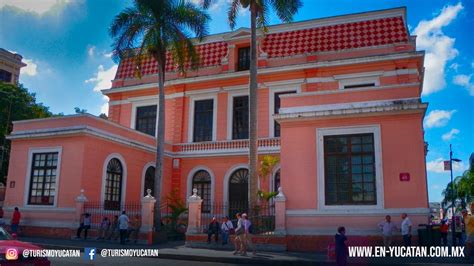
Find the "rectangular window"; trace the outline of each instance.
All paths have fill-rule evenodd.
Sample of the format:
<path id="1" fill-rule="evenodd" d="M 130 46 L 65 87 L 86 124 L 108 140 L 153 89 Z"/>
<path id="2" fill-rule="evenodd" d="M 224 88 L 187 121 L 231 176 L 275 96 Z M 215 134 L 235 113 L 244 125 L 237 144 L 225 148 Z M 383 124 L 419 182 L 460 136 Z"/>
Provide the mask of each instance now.
<path id="1" fill-rule="evenodd" d="M 296 91 L 287 91 L 283 92 L 278 92 L 274 94 L 274 114 L 278 114 L 281 105 L 281 101 L 280 96 L 285 94 L 289 94 L 296 93 Z M 276 121 L 274 121 L 274 137 L 280 137 L 280 126 L 278 122 Z"/>
<path id="2" fill-rule="evenodd" d="M 0 69 L 0 81 L 7 82 L 5 83 L 10 83 L 12 80 L 12 73 L 9 72 L 2 69 Z"/>
<path id="3" fill-rule="evenodd" d="M 32 158 L 32 162 L 30 178 L 30 186 L 29 191 L 28 204 L 35 205 L 53 205 L 56 192 L 55 190 L 56 186 L 57 171 L 58 163 L 58 152 L 52 152 L 48 153 L 34 153 Z"/>
<path id="4" fill-rule="evenodd" d="M 248 103 L 249 99 L 248 96 L 239 96 L 233 98 L 233 108 L 232 135 L 232 139 L 248 139 L 249 135 L 249 107 Z"/>
<path id="5" fill-rule="evenodd" d="M 153 105 L 149 106 L 137 107 L 136 112 L 135 129 L 139 131 L 147 134 L 155 137 L 157 112 L 157 107 L 156 105 Z"/>
<path id="6" fill-rule="evenodd" d="M 237 69 L 238 71 L 249 70 L 250 62 L 250 47 L 244 47 L 238 49 L 238 62 Z"/>
<path id="7" fill-rule="evenodd" d="M 326 205 L 376 205 L 375 159 L 374 150 L 374 135 L 371 133 L 369 134 L 341 135 L 324 137 L 324 154 L 325 186 L 325 199 Z"/>
<path id="8" fill-rule="evenodd" d="M 359 88 L 370 87 L 374 87 L 375 85 L 375 83 L 358 83 L 360 84 L 356 84 L 344 85 L 344 89 L 350 89 Z"/>
<path id="9" fill-rule="evenodd" d="M 193 124 L 193 142 L 212 141 L 213 123 L 213 110 L 214 104 L 213 99 L 207 99 L 205 100 L 199 100 L 194 102 L 194 119 Z"/>

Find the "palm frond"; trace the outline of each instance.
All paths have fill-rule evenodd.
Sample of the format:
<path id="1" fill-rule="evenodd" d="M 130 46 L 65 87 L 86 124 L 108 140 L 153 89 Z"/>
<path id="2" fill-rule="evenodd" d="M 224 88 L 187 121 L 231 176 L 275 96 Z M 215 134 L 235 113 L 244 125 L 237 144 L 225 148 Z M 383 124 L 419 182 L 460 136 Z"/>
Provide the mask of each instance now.
<path id="1" fill-rule="evenodd" d="M 236 23 L 236 19 L 238 15 L 240 7 L 242 7 L 241 2 L 238 0 L 233 0 L 229 8 L 228 13 L 228 17 L 229 25 L 232 30 L 235 28 Z"/>
<path id="2" fill-rule="evenodd" d="M 280 20 L 284 22 L 290 22 L 293 20 L 293 16 L 297 13 L 298 9 L 302 7 L 303 5 L 301 1 L 299 0 L 270 0 L 271 6 L 275 9 L 276 13 Z"/>

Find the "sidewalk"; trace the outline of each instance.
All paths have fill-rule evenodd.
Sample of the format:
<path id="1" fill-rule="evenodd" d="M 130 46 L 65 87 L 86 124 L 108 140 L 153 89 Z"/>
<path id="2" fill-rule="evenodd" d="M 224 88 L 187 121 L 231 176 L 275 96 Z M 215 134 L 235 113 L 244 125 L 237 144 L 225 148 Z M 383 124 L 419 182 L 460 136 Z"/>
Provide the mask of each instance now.
<path id="1" fill-rule="evenodd" d="M 326 254 L 321 253 L 273 252 L 259 252 L 253 257 L 250 251 L 247 257 L 239 255 L 233 255 L 231 251 L 200 248 L 186 248 L 183 241 L 173 242 L 168 242 L 164 244 L 155 245 L 133 244 L 121 245 L 117 242 L 113 242 L 90 240 L 75 240 L 26 237 L 22 237 L 17 240 L 33 243 L 45 248 L 52 249 L 82 249 L 86 247 L 94 247 L 99 250 L 104 249 L 143 248 L 152 249 L 154 248 L 159 249 L 159 258 L 209 262 L 215 262 L 239 264 L 280 265 L 335 265 L 335 262 L 328 260 Z M 360 258 L 355 259 L 349 259 L 349 265 L 450 265 L 473 265 L 474 261 L 461 258 Z"/>

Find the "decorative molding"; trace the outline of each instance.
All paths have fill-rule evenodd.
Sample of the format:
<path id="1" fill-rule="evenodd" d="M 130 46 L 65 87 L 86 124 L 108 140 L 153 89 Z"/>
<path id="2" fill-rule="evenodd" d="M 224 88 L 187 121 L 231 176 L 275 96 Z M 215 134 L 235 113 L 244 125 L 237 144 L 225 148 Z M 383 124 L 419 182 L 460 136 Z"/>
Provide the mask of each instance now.
<path id="1" fill-rule="evenodd" d="M 107 140 L 130 146 L 136 148 L 144 150 L 152 153 L 156 152 L 156 147 L 136 140 L 124 137 L 114 134 L 89 126 L 82 125 L 80 126 L 75 126 L 58 128 L 42 129 L 37 130 L 15 131 L 10 135 L 6 138 L 12 140 L 21 139 L 44 138 L 52 138 L 60 136 L 65 136 L 83 134 L 87 134 Z"/>
<path id="2" fill-rule="evenodd" d="M 400 53 L 352 58 L 328 61 L 314 62 L 301 64 L 259 69 L 259 75 L 266 74 L 270 74 L 295 70 L 300 70 L 325 67 L 339 66 L 359 64 L 395 60 L 423 57 L 425 52 L 419 51 L 415 52 L 404 52 Z M 181 84 L 187 84 L 233 78 L 244 77 L 248 76 L 249 72 L 247 71 L 239 71 L 237 72 L 225 73 L 213 75 L 174 79 L 165 82 L 165 86 Z M 103 94 L 107 95 L 111 93 L 131 91 L 149 88 L 153 88 L 157 87 L 157 83 L 148 83 L 146 84 L 136 85 L 112 88 L 101 90 Z"/>
<path id="3" fill-rule="evenodd" d="M 286 120 L 298 120 L 311 119 L 321 117 L 339 116 L 358 115 L 365 115 L 371 113 L 389 113 L 412 112 L 425 112 L 429 104 L 423 103 L 402 103 L 400 104 L 384 105 L 369 107 L 348 108 L 340 109 L 302 112 L 282 113 L 275 115 L 275 119 L 280 122 Z"/>
<path id="4" fill-rule="evenodd" d="M 248 164 L 238 164 L 229 168 L 226 173 L 223 179 L 223 202 L 229 202 L 229 182 L 230 178 L 234 172 L 240 169 L 246 169 L 248 170 L 249 168 Z M 250 198 L 250 190 L 248 194 Z M 248 189 L 250 189 L 249 187 L 248 185 Z M 223 212 L 226 213 L 227 211 Z"/>

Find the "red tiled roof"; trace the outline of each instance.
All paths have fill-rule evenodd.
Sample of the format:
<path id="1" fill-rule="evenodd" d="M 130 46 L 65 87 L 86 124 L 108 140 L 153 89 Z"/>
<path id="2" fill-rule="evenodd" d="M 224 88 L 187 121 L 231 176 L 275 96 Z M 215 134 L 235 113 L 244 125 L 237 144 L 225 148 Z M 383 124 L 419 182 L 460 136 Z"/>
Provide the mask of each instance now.
<path id="1" fill-rule="evenodd" d="M 222 58 L 226 55 L 227 51 L 227 42 L 215 42 L 213 43 L 209 43 L 196 46 L 196 49 L 200 56 L 200 67 L 208 67 L 213 66 L 220 65 Z M 121 61 L 116 75 L 116 79 L 123 78 L 129 78 L 135 76 L 136 63 L 133 58 L 126 58 Z M 147 57 L 142 63 L 141 71 L 141 75 L 146 75 L 158 73 L 158 65 L 156 61 L 151 57 Z M 167 61 L 166 66 L 166 72 L 176 71 L 176 67 L 169 53 L 167 53 L 166 58 Z"/>
<path id="2" fill-rule="evenodd" d="M 276 33 L 267 35 L 263 44 L 263 50 L 267 53 L 270 58 L 275 57 L 282 57 L 308 53 L 340 50 L 404 42 L 408 41 L 408 35 L 402 17 L 392 17 L 366 21 L 355 22 L 300 30 L 288 32 Z"/>
<path id="3" fill-rule="evenodd" d="M 402 17 L 391 17 L 378 19 L 312 28 L 286 32 L 267 34 L 264 40 L 262 50 L 266 52 L 270 58 L 282 57 L 308 53 L 332 51 L 365 47 L 407 42 L 409 37 Z M 200 67 L 220 66 L 222 58 L 227 54 L 228 46 L 226 42 L 215 42 L 199 45 L 196 47 L 200 55 L 201 61 Z M 127 58 L 121 61 L 117 72 L 116 79 L 125 78 L 130 78 L 135 76 L 135 63 L 132 58 Z M 157 62 L 151 57 L 144 60 L 141 75 L 146 75 L 158 73 Z M 168 52 L 167 57 L 166 72 L 175 71 L 176 67 Z"/>

